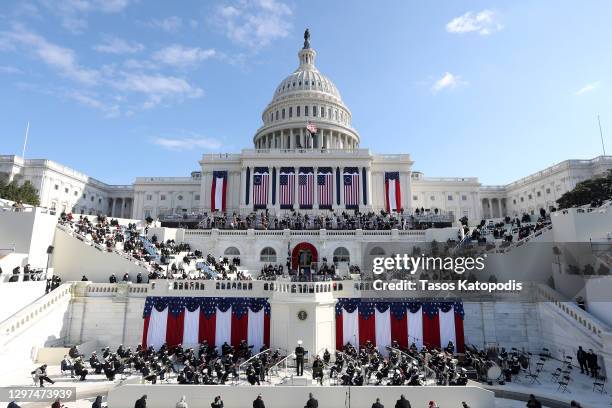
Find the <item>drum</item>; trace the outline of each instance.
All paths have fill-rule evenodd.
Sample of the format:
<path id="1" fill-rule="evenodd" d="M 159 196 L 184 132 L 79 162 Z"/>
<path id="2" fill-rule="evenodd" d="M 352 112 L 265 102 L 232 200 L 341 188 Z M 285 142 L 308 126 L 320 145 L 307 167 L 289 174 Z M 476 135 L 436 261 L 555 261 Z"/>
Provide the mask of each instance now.
<path id="1" fill-rule="evenodd" d="M 486 364 L 486 376 L 488 380 L 493 381 L 499 379 L 502 375 L 502 371 L 500 367 L 495 363 L 489 360 Z"/>

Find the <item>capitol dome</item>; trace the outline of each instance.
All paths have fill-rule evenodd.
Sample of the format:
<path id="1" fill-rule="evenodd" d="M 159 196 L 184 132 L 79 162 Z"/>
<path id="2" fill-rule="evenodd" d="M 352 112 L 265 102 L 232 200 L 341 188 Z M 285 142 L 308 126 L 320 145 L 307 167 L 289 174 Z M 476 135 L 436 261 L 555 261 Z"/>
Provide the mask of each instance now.
<path id="1" fill-rule="evenodd" d="M 316 51 L 310 47 L 308 29 L 305 34 L 304 47 L 298 52 L 299 66 L 294 72 L 281 81 L 274 93 L 272 99 L 262 114 L 263 125 L 254 136 L 255 149 L 284 149 L 317 148 L 350 150 L 358 148 L 360 139 L 356 130 L 351 127 L 351 113 L 344 103 L 335 84 L 315 67 Z M 306 128 L 308 123 L 315 125 L 318 132 L 311 134 Z"/>

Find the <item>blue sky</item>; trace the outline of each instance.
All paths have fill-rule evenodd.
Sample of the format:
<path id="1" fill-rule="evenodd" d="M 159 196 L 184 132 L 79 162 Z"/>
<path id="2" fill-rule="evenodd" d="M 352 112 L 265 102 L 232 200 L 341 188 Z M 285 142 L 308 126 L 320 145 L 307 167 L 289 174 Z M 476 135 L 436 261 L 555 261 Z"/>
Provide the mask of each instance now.
<path id="1" fill-rule="evenodd" d="M 477 176 L 483 184 L 504 184 L 562 160 L 590 158 L 602 154 L 596 115 L 600 113 L 608 150 L 612 153 L 612 23 L 612 2 L 606 1 L 401 1 L 371 2 L 244 0 L 216 2 L 188 1 L 174 2 L 135 0 L 4 1 L 0 6 L 0 154 L 20 154 L 27 120 L 31 123 L 27 157 L 53 159 L 109 183 L 131 183 L 136 176 L 182 176 L 199 167 L 197 162 L 204 152 L 231 152 L 252 146 L 252 136 L 261 123 L 261 113 L 279 82 L 296 68 L 304 27 L 310 27 L 318 68 L 335 82 L 353 115 L 353 126 L 361 133 L 362 145 L 378 153 L 411 153 L 415 168 L 430 176 Z"/>

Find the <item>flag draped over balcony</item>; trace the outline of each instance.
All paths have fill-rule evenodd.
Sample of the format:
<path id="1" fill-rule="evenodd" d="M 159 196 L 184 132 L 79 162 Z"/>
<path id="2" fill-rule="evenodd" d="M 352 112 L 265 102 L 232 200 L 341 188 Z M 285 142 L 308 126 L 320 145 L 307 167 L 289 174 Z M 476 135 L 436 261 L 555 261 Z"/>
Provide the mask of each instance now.
<path id="1" fill-rule="evenodd" d="M 341 298 L 336 305 L 336 348 L 341 350 L 344 344 L 350 343 L 355 346 L 363 345 L 368 341 L 372 342 L 382 353 L 386 353 L 386 346 L 390 346 L 393 340 L 397 340 L 401 348 L 406 347 L 415 343 L 419 349 L 425 346 L 429 348 L 445 348 L 450 340 L 454 343 L 456 351 L 463 352 L 465 347 L 463 326 L 464 312 L 462 302 L 458 301 L 423 302 L 408 300 L 396 300 L 392 301 L 375 299 Z"/>
<path id="2" fill-rule="evenodd" d="M 253 201 L 254 209 L 266 209 L 268 202 L 268 193 L 270 185 L 269 180 L 269 171 L 267 167 L 255 167 L 254 171 L 253 180 Z"/>
<path id="3" fill-rule="evenodd" d="M 225 212 L 226 210 L 226 203 L 227 181 L 227 171 L 213 171 L 212 183 L 211 192 L 211 211 L 217 211 L 219 210 Z"/>
<path id="4" fill-rule="evenodd" d="M 294 201 L 295 177 L 295 169 L 291 167 L 280 167 L 279 190 L 279 201 L 281 209 L 293 209 Z"/>
<path id="5" fill-rule="evenodd" d="M 317 183 L 318 199 L 319 209 L 332 209 L 333 201 L 333 175 L 331 167 L 319 167 L 317 174 Z"/>
<path id="6" fill-rule="evenodd" d="M 300 209 L 312 209 L 313 203 L 313 191 L 314 171 L 312 167 L 300 167 L 298 175 L 298 201 Z"/>
<path id="7" fill-rule="evenodd" d="M 237 346 L 241 340 L 246 340 L 248 344 L 254 346 L 254 350 L 259 351 L 262 345 L 270 345 L 270 306 L 266 298 L 228 298 L 206 297 L 146 297 L 143 315 L 144 321 L 142 343 L 143 347 L 152 346 L 157 349 L 165 343 L 169 346 L 180 344 L 191 347 L 195 346 L 205 340 L 210 344 L 219 347 L 225 343 Z"/>
<path id="8" fill-rule="evenodd" d="M 359 172 L 357 167 L 345 167 L 343 179 L 344 179 L 344 201 L 346 209 L 355 209 L 359 207 Z"/>
<path id="9" fill-rule="evenodd" d="M 401 207 L 401 194 L 399 172 L 385 172 L 385 197 L 386 211 L 388 212 L 399 211 Z"/>

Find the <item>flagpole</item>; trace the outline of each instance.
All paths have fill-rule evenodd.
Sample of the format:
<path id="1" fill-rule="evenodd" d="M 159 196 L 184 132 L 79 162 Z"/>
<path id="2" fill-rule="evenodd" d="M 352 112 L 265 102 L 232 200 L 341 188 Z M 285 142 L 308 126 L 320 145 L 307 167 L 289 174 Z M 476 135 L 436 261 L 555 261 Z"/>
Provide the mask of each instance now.
<path id="1" fill-rule="evenodd" d="M 29 131 L 29 125 L 30 127 L 29 120 L 27 123 L 25 135 L 24 143 L 22 151 L 22 159 L 25 159 L 25 154 L 27 143 Z"/>
<path id="2" fill-rule="evenodd" d="M 600 120 L 600 116 L 599 114 L 597 115 L 598 121 L 601 141 L 603 153 L 604 157 L 606 155 L 604 142 L 603 137 L 602 129 Z"/>

